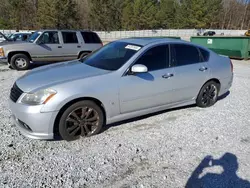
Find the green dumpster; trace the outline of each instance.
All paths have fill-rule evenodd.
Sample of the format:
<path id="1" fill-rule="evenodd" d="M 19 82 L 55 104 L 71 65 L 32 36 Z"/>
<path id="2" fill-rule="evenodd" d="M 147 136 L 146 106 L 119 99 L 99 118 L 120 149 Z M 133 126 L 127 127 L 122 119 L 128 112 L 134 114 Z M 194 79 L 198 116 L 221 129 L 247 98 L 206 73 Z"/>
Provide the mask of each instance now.
<path id="1" fill-rule="evenodd" d="M 191 37 L 190 41 L 196 44 L 206 47 L 219 54 L 228 56 L 233 58 L 248 59 L 250 58 L 250 37 L 238 37 L 218 36 L 214 36 L 212 37 Z"/>

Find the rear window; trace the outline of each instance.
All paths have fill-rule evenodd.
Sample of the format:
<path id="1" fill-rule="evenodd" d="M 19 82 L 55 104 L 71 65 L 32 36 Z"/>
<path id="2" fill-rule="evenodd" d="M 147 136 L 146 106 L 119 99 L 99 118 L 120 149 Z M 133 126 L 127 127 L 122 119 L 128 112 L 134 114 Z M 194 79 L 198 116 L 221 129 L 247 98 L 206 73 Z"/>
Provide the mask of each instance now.
<path id="1" fill-rule="evenodd" d="M 92 32 L 81 32 L 83 38 L 86 44 L 87 43 L 102 43 L 99 37 L 96 33 Z"/>
<path id="2" fill-rule="evenodd" d="M 74 43 L 78 43 L 78 41 L 77 36 L 75 32 L 62 32 L 63 40 L 63 42 L 67 44 L 67 43 L 70 44 Z"/>
<path id="3" fill-rule="evenodd" d="M 199 48 L 200 51 L 204 61 L 207 62 L 209 59 L 209 52 L 201 48 Z"/>

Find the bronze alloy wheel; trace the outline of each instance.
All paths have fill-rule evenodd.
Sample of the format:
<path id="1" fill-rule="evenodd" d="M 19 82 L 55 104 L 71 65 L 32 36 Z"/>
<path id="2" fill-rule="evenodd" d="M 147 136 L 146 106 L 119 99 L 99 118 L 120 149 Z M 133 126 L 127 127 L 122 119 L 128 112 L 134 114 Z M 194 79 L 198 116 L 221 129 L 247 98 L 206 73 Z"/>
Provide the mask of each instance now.
<path id="1" fill-rule="evenodd" d="M 81 137 L 87 137 L 92 136 L 99 133 L 104 123 L 104 113 L 101 107 L 94 102 L 87 100 L 83 100 L 85 101 L 80 101 L 73 104 L 66 109 L 63 113 L 60 119 L 59 124 L 59 132 L 61 136 L 64 140 L 70 141 L 78 139 Z"/>
<path id="2" fill-rule="evenodd" d="M 82 107 L 72 111 L 68 116 L 66 120 L 66 128 L 70 136 L 90 136 L 98 127 L 99 120 L 99 116 L 97 112 L 93 108 L 87 107 Z"/>

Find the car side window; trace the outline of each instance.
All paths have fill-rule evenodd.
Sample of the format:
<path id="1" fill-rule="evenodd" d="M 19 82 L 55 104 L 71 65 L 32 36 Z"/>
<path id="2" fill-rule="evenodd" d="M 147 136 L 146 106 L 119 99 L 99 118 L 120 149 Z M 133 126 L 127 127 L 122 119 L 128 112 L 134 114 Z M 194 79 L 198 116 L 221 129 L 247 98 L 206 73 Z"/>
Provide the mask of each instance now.
<path id="1" fill-rule="evenodd" d="M 208 51 L 201 48 L 199 48 L 200 54 L 201 52 L 202 60 L 203 62 L 207 62 L 209 59 L 210 54 L 209 53 Z"/>
<path id="2" fill-rule="evenodd" d="M 153 71 L 168 68 L 169 66 L 169 46 L 167 45 L 163 45 L 155 47 L 154 47 L 145 52 L 136 62 L 135 64 L 140 64 L 145 65 L 148 69 L 148 71 Z"/>
<path id="3" fill-rule="evenodd" d="M 63 40 L 64 43 L 67 44 L 77 44 L 78 42 L 78 41 L 77 37 L 76 32 L 62 32 Z"/>
<path id="4" fill-rule="evenodd" d="M 171 49 L 173 57 L 173 62 L 174 60 L 173 66 L 182 66 L 199 63 L 201 62 L 200 55 L 200 54 L 197 48 L 194 46 L 183 44 L 173 44 L 175 45 L 171 45 Z"/>
<path id="5" fill-rule="evenodd" d="M 83 38 L 85 43 L 102 43 L 100 39 L 96 33 L 90 32 L 81 32 L 81 34 Z"/>
<path id="6" fill-rule="evenodd" d="M 38 39 L 44 44 L 59 44 L 58 32 L 48 31 L 50 32 L 44 32 L 40 38 Z"/>

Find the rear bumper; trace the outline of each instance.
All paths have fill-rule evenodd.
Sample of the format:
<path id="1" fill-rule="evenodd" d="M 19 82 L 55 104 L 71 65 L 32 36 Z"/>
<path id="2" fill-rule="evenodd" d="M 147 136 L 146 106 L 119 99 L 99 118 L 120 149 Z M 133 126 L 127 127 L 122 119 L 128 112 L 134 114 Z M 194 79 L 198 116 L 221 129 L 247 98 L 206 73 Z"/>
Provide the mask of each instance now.
<path id="1" fill-rule="evenodd" d="M 223 95 L 223 94 L 227 93 L 232 86 L 233 82 L 234 74 L 231 74 L 233 75 L 227 78 L 225 78 L 221 80 L 220 79 L 221 85 L 219 96 Z"/>
<path id="2" fill-rule="evenodd" d="M 41 113 L 41 108 L 42 110 L 43 105 L 37 106 L 30 106 L 19 103 L 15 103 L 10 99 L 9 98 L 9 103 L 10 109 L 13 115 L 12 116 L 12 120 L 13 122 L 18 128 L 23 135 L 29 138 L 36 139 L 49 140 L 54 139 L 54 135 L 53 131 L 54 127 L 54 123 L 58 112 L 55 112 Z"/>

